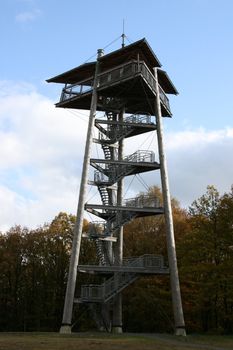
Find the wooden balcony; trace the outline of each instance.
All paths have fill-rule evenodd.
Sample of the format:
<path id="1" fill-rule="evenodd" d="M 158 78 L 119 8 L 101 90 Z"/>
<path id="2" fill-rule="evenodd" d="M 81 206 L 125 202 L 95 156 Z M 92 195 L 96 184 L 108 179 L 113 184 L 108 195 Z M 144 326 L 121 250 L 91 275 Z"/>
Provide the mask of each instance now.
<path id="1" fill-rule="evenodd" d="M 151 71 L 146 65 L 144 61 L 138 61 L 134 60 L 99 74 L 98 79 L 98 110 L 105 110 L 109 100 L 117 96 L 118 100 L 122 98 L 127 113 L 145 112 L 154 115 L 154 99 L 156 95 L 155 84 L 155 79 Z M 89 110 L 90 106 L 93 86 L 93 78 L 73 84 L 66 84 L 62 91 L 60 102 L 55 105 L 58 107 L 85 109 Z M 163 117 L 172 115 L 170 108 L 169 100 L 166 94 L 159 84 L 160 98 Z"/>

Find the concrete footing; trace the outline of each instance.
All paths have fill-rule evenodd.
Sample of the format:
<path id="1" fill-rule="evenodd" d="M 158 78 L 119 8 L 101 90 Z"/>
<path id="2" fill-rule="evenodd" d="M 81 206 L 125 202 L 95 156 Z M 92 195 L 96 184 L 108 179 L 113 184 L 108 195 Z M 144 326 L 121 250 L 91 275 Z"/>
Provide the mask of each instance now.
<path id="1" fill-rule="evenodd" d="M 58 333 L 63 334 L 71 334 L 71 326 L 69 325 L 62 325 L 60 329 L 60 332 Z"/>
<path id="2" fill-rule="evenodd" d="M 181 328 L 176 328 L 175 333 L 176 336 L 184 336 L 185 337 L 186 336 L 186 332 L 185 328 L 179 327 Z"/>
<path id="3" fill-rule="evenodd" d="M 120 334 L 123 333 L 122 328 L 122 326 L 112 326 L 112 333 L 116 334 Z"/>

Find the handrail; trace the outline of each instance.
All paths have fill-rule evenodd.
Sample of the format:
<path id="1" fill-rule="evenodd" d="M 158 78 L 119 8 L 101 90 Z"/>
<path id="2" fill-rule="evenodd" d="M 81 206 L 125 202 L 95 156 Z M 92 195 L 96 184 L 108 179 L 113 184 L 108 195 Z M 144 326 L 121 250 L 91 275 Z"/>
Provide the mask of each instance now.
<path id="1" fill-rule="evenodd" d="M 159 208 L 160 206 L 160 201 L 158 197 L 150 195 L 142 195 L 134 198 L 128 199 L 123 202 L 125 202 L 125 206 L 128 207 L 141 208 L 145 207 Z"/>
<path id="2" fill-rule="evenodd" d="M 156 123 L 152 122 L 152 116 L 149 114 L 145 114 L 141 115 L 138 113 L 127 116 L 126 116 L 123 121 L 127 123 L 131 123 L 144 124 L 154 124 Z"/>
<path id="3" fill-rule="evenodd" d="M 124 160 L 124 161 L 131 162 L 154 162 L 155 160 L 155 153 L 153 151 L 143 150 L 139 150 L 130 155 L 125 157 Z"/>

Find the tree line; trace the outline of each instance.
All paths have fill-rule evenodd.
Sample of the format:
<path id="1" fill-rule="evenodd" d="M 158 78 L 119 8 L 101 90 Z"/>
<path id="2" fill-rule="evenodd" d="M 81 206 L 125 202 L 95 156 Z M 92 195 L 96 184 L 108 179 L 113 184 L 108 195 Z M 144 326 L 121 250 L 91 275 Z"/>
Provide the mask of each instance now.
<path id="1" fill-rule="evenodd" d="M 212 186 L 208 186 L 206 193 L 198 199 L 194 201 L 188 210 L 182 209 L 176 199 L 172 200 L 174 224 L 181 289 L 185 319 L 188 332 L 196 332 L 233 333 L 233 190 L 222 195 Z M 57 331 L 61 324 L 64 299 L 68 270 L 73 228 L 75 216 L 60 212 L 51 222 L 33 230 L 16 226 L 0 236 L 0 331 Z M 168 332 L 173 330 L 173 322 L 169 276 L 150 276 L 141 278 L 123 292 L 123 322 L 125 331 L 144 332 Z M 145 254 L 161 254 L 166 258 L 166 245 L 164 217 L 143 217 L 135 220 L 126 225 L 124 229 L 124 253 L 126 257 L 139 256 Z M 77 323 L 74 329 L 87 330 L 95 326 L 85 305 L 80 305 L 73 320 Z M 83 239 L 80 256 L 80 264 L 97 263 L 94 242 Z M 79 283 L 97 282 L 98 277 L 80 275 L 78 279 Z M 161 191 L 155 186 L 148 191 L 161 197 Z M 84 232 L 88 227 L 88 222 L 84 221 Z"/>

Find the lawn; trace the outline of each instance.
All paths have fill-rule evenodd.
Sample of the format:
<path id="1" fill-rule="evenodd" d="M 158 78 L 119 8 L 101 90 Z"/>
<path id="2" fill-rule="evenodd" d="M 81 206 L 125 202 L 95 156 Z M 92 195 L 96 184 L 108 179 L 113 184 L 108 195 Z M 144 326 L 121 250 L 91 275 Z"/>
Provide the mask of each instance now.
<path id="1" fill-rule="evenodd" d="M 233 349 L 233 336 L 202 336 L 198 335 L 192 336 L 187 336 L 186 338 L 167 335 L 152 334 L 140 335 L 130 334 L 116 335 L 97 333 L 78 333 L 70 335 L 61 335 L 57 333 L 0 333 L 0 350 L 106 350 L 125 350 L 189 350 L 226 350 Z"/>

